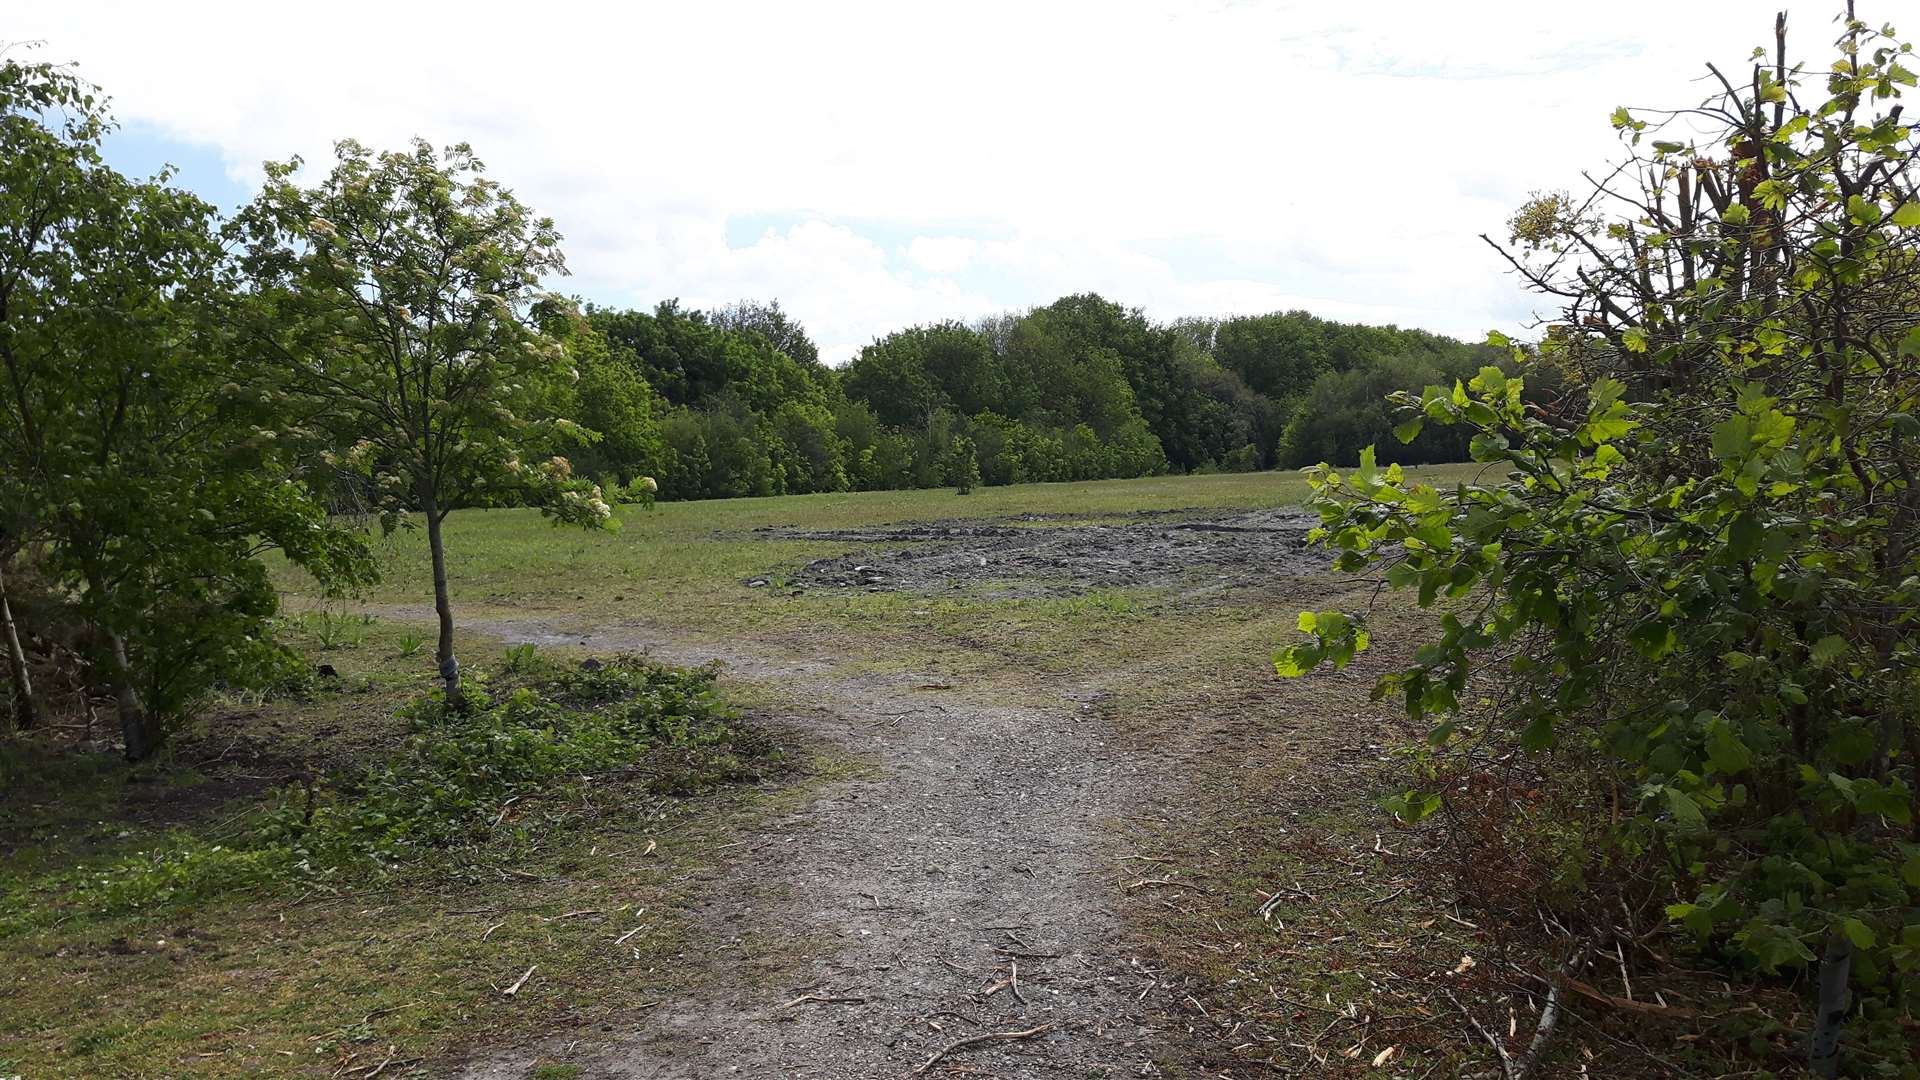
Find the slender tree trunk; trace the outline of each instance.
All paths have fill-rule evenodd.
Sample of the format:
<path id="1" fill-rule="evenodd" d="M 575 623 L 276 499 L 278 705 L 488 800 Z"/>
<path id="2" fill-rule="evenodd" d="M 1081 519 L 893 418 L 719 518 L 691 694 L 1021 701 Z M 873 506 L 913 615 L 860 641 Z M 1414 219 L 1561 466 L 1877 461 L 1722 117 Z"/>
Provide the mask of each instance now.
<path id="1" fill-rule="evenodd" d="M 123 637 L 116 632 L 106 631 L 109 653 L 112 681 L 125 747 L 125 758 L 134 762 L 145 760 L 158 750 L 162 739 L 158 726 L 144 707 L 134 683 L 134 677 Z"/>
<path id="2" fill-rule="evenodd" d="M 1815 1077 L 1835 1077 L 1839 1062 L 1839 1041 L 1844 1021 L 1851 1007 L 1849 981 L 1854 949 L 1851 940 L 1839 929 L 1830 930 L 1817 977 L 1817 1003 L 1813 1029 L 1809 1039 L 1808 1069 Z"/>
<path id="3" fill-rule="evenodd" d="M 30 672 L 11 609 L 4 574 L 4 567 L 0 565 L 0 636 L 4 636 L 16 704 L 16 722 L 19 729 L 24 730 L 37 726 L 38 719 Z"/>
<path id="4" fill-rule="evenodd" d="M 454 651 L 454 625 L 447 579 L 441 514 L 430 494 L 425 500 L 428 535 L 431 557 L 436 612 L 439 626 L 437 654 L 439 673 L 445 684 L 446 702 L 457 709 L 463 705 L 460 687 L 459 664 Z"/>

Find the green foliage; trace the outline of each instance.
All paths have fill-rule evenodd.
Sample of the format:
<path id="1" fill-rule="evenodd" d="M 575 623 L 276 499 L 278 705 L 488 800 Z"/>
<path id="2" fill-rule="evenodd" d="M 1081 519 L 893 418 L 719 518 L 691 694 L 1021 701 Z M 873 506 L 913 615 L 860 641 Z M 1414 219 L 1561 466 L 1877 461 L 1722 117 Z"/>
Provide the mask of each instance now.
<path id="1" fill-rule="evenodd" d="M 267 631 L 278 602 L 254 554 L 274 546 L 330 584 L 363 580 L 372 570 L 363 542 L 327 521 L 295 447 L 307 433 L 267 383 L 235 375 L 233 314 L 240 303 L 233 266 L 215 233 L 213 208 L 166 182 L 129 180 L 100 161 L 99 142 L 112 125 L 94 91 L 62 68 L 0 60 L 0 371 L 0 566 L 32 546 L 59 593 L 92 629 L 93 659 L 119 699 L 128 755 L 146 756 L 216 688 L 268 685 L 284 676 L 292 660 Z"/>
<path id="2" fill-rule="evenodd" d="M 673 411 L 658 420 L 664 447 L 658 468 L 666 497 L 678 499 L 942 485 L 956 438 L 971 438 L 983 482 L 990 485 L 1153 475 L 1167 471 L 1246 471 L 1325 456 L 1344 461 L 1394 426 L 1381 395 L 1501 361 L 1501 352 L 1414 331 L 1332 324 L 1302 313 L 1162 326 L 1096 295 L 1085 294 L 971 327 L 953 321 L 908 328 L 878 339 L 838 373 L 789 356 L 779 343 L 805 336 L 776 306 L 741 305 L 708 315 L 666 302 L 650 313 L 596 309 L 589 317 L 615 362 L 660 391 Z M 584 454 L 606 475 L 657 471 L 644 451 L 615 451 L 609 435 Z M 1465 457 L 1465 439 L 1431 432 L 1396 457 L 1411 463 Z M 605 434 L 612 422 L 596 415 L 581 418 Z"/>
<path id="3" fill-rule="evenodd" d="M 1920 967 L 1920 848 L 1913 845 L 1920 732 L 1920 569 L 1916 367 L 1903 359 L 1920 339 L 1920 269 L 1899 175 L 1920 148 L 1887 107 L 1913 80 L 1895 63 L 1908 49 L 1854 24 L 1842 59 L 1793 98 L 1729 90 L 1717 113 L 1740 120 L 1683 154 L 1657 141 L 1649 188 L 1626 197 L 1659 210 L 1651 220 L 1530 220 L 1528 278 L 1573 300 L 1566 319 L 1534 354 L 1515 348 L 1510 365 L 1396 396 L 1409 439 L 1435 427 L 1465 435 L 1486 479 L 1445 492 L 1410 482 L 1363 451 L 1357 471 L 1314 470 L 1321 541 L 1336 550 L 1341 570 L 1373 572 L 1440 612 L 1436 636 L 1377 686 L 1433 725 L 1433 752 L 1479 760 L 1522 749 L 1597 815 L 1606 843 L 1587 858 L 1617 888 L 1637 888 L 1691 934 L 1766 972 L 1810 964 L 1831 934 L 1853 946 L 1855 983 L 1872 999 L 1912 993 Z M 1284 675 L 1341 660 L 1357 647 L 1353 619 L 1302 616 L 1309 639 L 1275 658 Z M 1409 820 L 1433 813 L 1448 792 L 1407 792 L 1392 803 Z M 1573 385 L 1546 404 L 1529 403 L 1527 384 L 1558 369 Z M 1764 179 L 1726 187 L 1719 178 L 1758 148 Z M 1650 126 L 1623 112 L 1615 122 L 1634 149 Z M 1467 690 L 1483 673 L 1500 690 L 1483 703 Z"/>
<path id="4" fill-rule="evenodd" d="M 946 483 L 957 488 L 958 494 L 967 495 L 982 481 L 975 447 L 971 439 L 963 436 L 953 442 L 943 469 Z"/>
<path id="5" fill-rule="evenodd" d="M 247 334 L 263 377 L 277 377 L 295 412 L 312 418 L 323 446 L 352 446 L 330 462 L 367 481 L 388 521 L 403 510 L 420 509 L 430 517 L 505 495 L 527 499 L 564 521 L 597 524 L 611 516 L 599 492 L 575 478 L 570 462 L 557 455 L 535 465 L 521 460 L 525 450 L 559 442 L 588 443 L 598 437 L 558 411 L 579 373 L 562 342 L 545 331 L 540 306 L 564 303 L 539 291 L 543 275 L 565 271 L 554 227 L 484 175 L 484 166 L 464 143 L 439 152 L 419 140 L 408 151 L 377 154 L 350 140 L 336 144 L 334 168 L 312 189 L 294 183 L 300 160 L 270 164 L 265 188 L 236 224 L 258 292 Z"/>
<path id="6" fill-rule="evenodd" d="M 465 709 L 451 710 L 436 696 L 418 699 L 404 712 L 412 730 L 393 759 L 364 773 L 320 784 L 282 789 L 273 807 L 250 821 L 241 834 L 220 844 L 179 833 L 151 850 L 52 880 L 25 883 L 0 906 L 0 935 L 42 924 L 75 907 L 108 914 L 174 909 L 245 890 L 338 884 L 414 871 L 437 861 L 483 859 L 490 848 L 522 841 L 540 819 L 541 807 L 574 804 L 591 783 L 613 776 L 640 778 L 652 792 L 680 795 L 758 776 L 777 756 L 765 742 L 742 729 L 714 691 L 714 669 L 675 669 L 623 657 L 592 671 L 553 673 L 493 698 L 471 686 Z"/>

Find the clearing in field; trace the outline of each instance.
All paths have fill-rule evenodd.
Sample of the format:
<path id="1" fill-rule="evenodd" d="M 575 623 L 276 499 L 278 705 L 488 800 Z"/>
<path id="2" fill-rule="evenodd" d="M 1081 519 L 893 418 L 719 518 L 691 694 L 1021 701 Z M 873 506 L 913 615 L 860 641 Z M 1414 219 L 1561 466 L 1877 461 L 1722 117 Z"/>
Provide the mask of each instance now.
<path id="1" fill-rule="evenodd" d="M 1242 944 L 1204 940 L 1274 934 L 1272 899 L 1322 870 L 1313 861 L 1251 872 L 1228 844 L 1290 838 L 1355 847 L 1372 811 L 1344 778 L 1373 768 L 1380 727 L 1358 674 L 1278 685 L 1266 655 L 1298 610 L 1347 590 L 1303 544 L 1298 479 L 1266 474 L 987 489 L 683 503 L 627 513 L 617 534 L 559 533 L 527 511 L 464 512 L 451 518 L 454 593 L 471 645 L 502 685 L 634 653 L 665 664 L 721 664 L 721 689 L 774 751 L 745 781 L 683 793 L 657 783 L 659 765 L 578 785 L 568 807 L 510 803 L 492 827 L 521 833 L 392 882 L 283 892 L 268 882 L 185 902 L 165 916 L 84 911 L 7 940 L 26 1025 L 7 1053 L 29 1076 L 337 1074 L 536 1076 L 889 1075 L 952 1062 L 1010 1077 L 1184 1075 L 1196 1063 L 1286 1053 L 1261 982 L 1213 978 Z M 16 862 L 63 830 L 87 835 L 86 856 L 46 880 L 168 843 L 166 828 L 211 840 L 278 782 L 388 755 L 405 735 L 390 711 L 431 677 L 417 642 L 433 615 L 411 532 L 393 538 L 380 591 L 344 606 L 306 598 L 297 573 L 281 577 L 314 658 L 339 674 L 296 698 L 231 704 L 149 779 L 174 793 L 157 817 L 139 787 L 99 791 L 86 821 L 46 804 L 13 813 L 6 840 Z M 1301 911 L 1287 929 L 1328 966 L 1288 973 L 1294 994 L 1351 993 L 1358 978 Z M 1392 892 L 1340 874 L 1315 895 Z M 1269 965 L 1289 951 L 1267 949 L 1239 963 Z"/>

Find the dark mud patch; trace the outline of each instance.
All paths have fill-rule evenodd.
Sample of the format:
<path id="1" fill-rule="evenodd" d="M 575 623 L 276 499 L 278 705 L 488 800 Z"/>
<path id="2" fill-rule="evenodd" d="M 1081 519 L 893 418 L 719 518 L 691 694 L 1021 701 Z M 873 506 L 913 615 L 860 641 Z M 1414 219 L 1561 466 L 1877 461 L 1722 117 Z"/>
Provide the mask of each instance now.
<path id="1" fill-rule="evenodd" d="M 813 560 L 784 579 L 789 586 L 802 589 L 855 589 L 933 594 L 966 588 L 1004 596 L 1071 595 L 1112 588 L 1168 588 L 1191 594 L 1327 572 L 1331 562 L 1323 552 L 1307 547 L 1306 534 L 1318 521 L 1312 514 L 1287 508 L 1205 518 L 1156 514 L 1115 524 L 1019 525 L 992 521 L 915 524 L 848 530 L 765 529 L 758 534 L 774 539 L 840 542 L 859 546 L 846 554 Z M 771 584 L 766 577 L 746 580 L 754 588 Z M 1024 514 L 1020 521 L 1043 522 L 1044 516 Z"/>

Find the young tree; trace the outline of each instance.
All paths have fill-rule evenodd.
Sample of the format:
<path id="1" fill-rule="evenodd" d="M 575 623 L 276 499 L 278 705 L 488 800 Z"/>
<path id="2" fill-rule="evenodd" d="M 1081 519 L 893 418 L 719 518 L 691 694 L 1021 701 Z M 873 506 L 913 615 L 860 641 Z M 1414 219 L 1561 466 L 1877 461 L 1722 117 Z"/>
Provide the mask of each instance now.
<path id="1" fill-rule="evenodd" d="M 1370 448 L 1356 473 L 1314 476 L 1326 533 L 1346 571 L 1373 568 L 1429 606 L 1451 597 L 1435 638 L 1379 686 L 1434 722 L 1433 745 L 1477 778 L 1517 769 L 1584 840 L 1573 878 L 1585 888 L 1559 915 L 1577 933 L 1612 936 L 1615 913 L 1662 912 L 1716 955 L 1772 971 L 1818 966 L 1810 1067 L 1834 1075 L 1840 1021 L 1853 1014 L 1877 1023 L 1895 1061 L 1912 1046 L 1891 1015 L 1920 987 L 1920 931 L 1911 920 L 1920 891 L 1920 694 L 1920 288 L 1920 128 L 1903 118 L 1898 98 L 1917 83 L 1909 46 L 1848 16 L 1833 63 L 1789 65 L 1784 14 L 1766 51 L 1735 81 L 1710 68 L 1717 92 L 1695 109 L 1615 111 L 1628 159 L 1585 201 L 1546 196 L 1514 219 L 1512 265 L 1537 289 L 1567 304 L 1535 356 L 1515 348 L 1514 361 L 1529 376 L 1545 363 L 1570 378 L 1561 401 L 1528 404 L 1521 379 L 1488 365 L 1474 379 L 1403 396 L 1406 440 L 1432 422 L 1466 430 L 1485 477 L 1447 494 L 1375 468 Z M 1278 655 L 1283 674 L 1348 660 L 1368 642 L 1356 613 L 1303 613 L 1312 640 Z M 1397 806 L 1417 820 L 1474 785 L 1403 795 Z M 1607 890 L 1601 920 L 1583 919 L 1587 890 Z M 1850 980 L 1868 1007 L 1848 1009 Z"/>
<path id="2" fill-rule="evenodd" d="M 294 182 L 299 160 L 270 164 L 265 188 L 242 218 L 249 268 L 261 290 L 250 337 L 265 368 L 277 371 L 284 391 L 346 446 L 345 463 L 377 480 L 389 528 L 402 510 L 418 510 L 427 528 L 439 632 L 437 657 L 449 700 L 458 700 L 459 674 L 446 566 L 444 523 L 452 509 L 506 493 L 533 501 L 561 521 L 596 526 L 610 523 L 611 511 L 598 490 L 576 479 L 564 456 L 533 464 L 521 461 L 523 447 L 564 435 L 588 440 L 592 434 L 549 411 L 560 387 L 577 376 L 563 345 L 540 330 L 541 277 L 565 272 L 557 231 L 495 182 L 465 143 L 438 152 L 421 140 L 406 151 L 376 154 L 356 142 L 343 141 L 330 174 L 310 189 Z"/>
<path id="3" fill-rule="evenodd" d="M 132 182 L 101 163 L 97 145 L 112 124 L 94 90 L 56 66 L 0 63 L 0 424 L 0 569 L 26 544 L 40 548 L 53 583 L 92 627 L 96 660 L 115 693 L 128 758 L 143 759 L 215 684 L 254 685 L 282 673 L 289 656 L 273 642 L 268 621 L 278 603 L 255 553 L 276 545 L 327 583 L 365 570 L 364 545 L 327 525 L 319 506 L 295 476 L 284 433 L 293 430 L 277 398 L 235 382 L 225 329 L 232 304 L 225 254 L 213 230 L 212 207 L 164 182 Z M 10 660 L 24 664 L 8 625 Z"/>
<path id="4" fill-rule="evenodd" d="M 970 494 L 973 488 L 981 483 L 981 477 L 975 444 L 969 436 L 959 436 L 953 442 L 947 454 L 944 469 L 946 483 L 956 488 L 959 495 Z"/>

